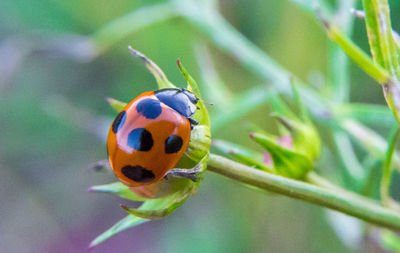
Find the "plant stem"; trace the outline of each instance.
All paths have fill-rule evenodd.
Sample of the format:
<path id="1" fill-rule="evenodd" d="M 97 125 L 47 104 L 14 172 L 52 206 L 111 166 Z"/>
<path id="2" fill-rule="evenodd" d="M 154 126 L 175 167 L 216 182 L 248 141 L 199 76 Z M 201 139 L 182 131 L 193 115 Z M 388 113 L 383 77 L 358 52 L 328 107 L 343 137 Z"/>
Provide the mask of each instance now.
<path id="1" fill-rule="evenodd" d="M 329 76 L 332 81 L 333 85 L 333 100 L 338 103 L 349 102 L 350 86 L 350 80 L 349 61 L 346 55 L 336 43 L 330 43 L 328 48 L 329 52 L 329 59 L 331 59 L 329 63 Z M 334 21 L 342 31 L 346 34 L 351 34 L 353 27 L 354 21 L 354 17 L 348 10 L 355 6 L 355 0 L 339 0 L 339 9 L 334 19 Z"/>
<path id="2" fill-rule="evenodd" d="M 332 190 L 345 192 L 347 194 L 355 194 L 353 193 L 348 191 L 334 184 L 328 180 L 320 176 L 316 173 L 312 171 L 306 175 L 306 176 L 304 180 L 306 182 L 323 188 L 327 188 Z"/>
<path id="3" fill-rule="evenodd" d="M 362 2 L 365 13 L 366 27 L 372 55 L 375 62 L 387 70 L 391 74 L 391 78 L 387 82 L 383 83 L 383 90 L 385 98 L 389 107 L 392 111 L 397 121 L 400 123 L 400 71 L 399 52 L 397 48 L 396 43 L 393 37 L 390 16 L 389 5 L 387 0 L 363 0 Z"/>
<path id="4" fill-rule="evenodd" d="M 394 154 L 397 141 L 400 135 L 400 128 L 397 128 L 395 132 L 391 135 L 389 147 L 388 149 L 386 158 L 383 165 L 383 171 L 381 180 L 380 191 L 382 204 L 385 206 L 389 206 L 389 205 L 391 201 L 390 193 L 390 189 L 392 178 L 392 162 L 393 154 Z"/>
<path id="5" fill-rule="evenodd" d="M 367 152 L 373 157 L 379 160 L 383 161 L 386 156 L 386 152 L 388 149 L 388 145 L 385 139 L 376 132 L 369 128 L 352 119 L 346 119 L 339 122 L 339 126 L 343 129 L 347 131 L 360 145 L 364 147 Z M 400 167 L 400 161 L 398 152 L 395 152 L 395 157 L 394 155 L 393 161 L 396 167 Z"/>
<path id="6" fill-rule="evenodd" d="M 389 228 L 400 231 L 400 214 L 390 209 L 381 206 L 377 203 L 361 196 L 354 194 L 347 194 L 345 190 L 341 191 L 333 190 L 329 188 L 324 188 L 314 185 L 261 171 L 244 165 L 214 154 L 210 154 L 208 165 L 208 170 L 232 179 L 258 188 L 258 189 L 272 192 L 284 195 L 338 211 L 358 218 L 379 226 Z"/>
<path id="7" fill-rule="evenodd" d="M 360 67 L 368 74 L 378 81 L 380 84 L 384 84 L 388 82 L 390 78 L 390 76 L 388 72 L 378 64 L 375 64 L 370 56 L 368 55 L 352 41 L 352 40 L 342 33 L 341 33 L 337 27 L 330 23 L 322 17 L 320 17 L 327 31 L 328 36 L 341 47 L 346 54 Z"/>
<path id="8" fill-rule="evenodd" d="M 369 42 L 374 61 L 391 73 L 392 76 L 397 76 L 397 79 L 400 79 L 400 65 L 398 61 L 398 53 L 392 32 L 390 17 L 389 5 L 387 0 L 362 0 L 363 8 L 365 12 L 365 18 Z"/>
<path id="9" fill-rule="evenodd" d="M 118 18 L 107 24 L 93 34 L 91 37 L 95 44 L 97 48 L 99 54 L 103 52 L 116 43 L 120 41 L 133 32 L 152 24 L 166 20 L 174 17 L 178 15 L 176 13 L 168 2 L 156 5 L 143 7 L 132 12 L 128 14 Z"/>

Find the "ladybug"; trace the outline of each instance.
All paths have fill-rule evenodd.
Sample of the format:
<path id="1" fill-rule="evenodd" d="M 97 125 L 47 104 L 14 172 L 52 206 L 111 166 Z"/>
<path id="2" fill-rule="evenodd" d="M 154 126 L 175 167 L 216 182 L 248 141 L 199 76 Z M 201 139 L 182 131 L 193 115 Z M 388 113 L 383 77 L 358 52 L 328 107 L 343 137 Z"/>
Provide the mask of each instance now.
<path id="1" fill-rule="evenodd" d="M 109 130 L 107 141 L 107 152 L 111 166 L 115 174 L 122 183 L 130 187 L 152 184 L 161 180 L 168 174 L 180 177 L 186 177 L 195 181 L 194 172 L 189 169 L 173 169 L 187 148 L 193 127 L 199 123 L 191 118 L 195 113 L 198 108 L 196 105 L 199 99 L 191 92 L 182 88 L 167 88 L 143 93 L 127 104 L 114 120 Z"/>

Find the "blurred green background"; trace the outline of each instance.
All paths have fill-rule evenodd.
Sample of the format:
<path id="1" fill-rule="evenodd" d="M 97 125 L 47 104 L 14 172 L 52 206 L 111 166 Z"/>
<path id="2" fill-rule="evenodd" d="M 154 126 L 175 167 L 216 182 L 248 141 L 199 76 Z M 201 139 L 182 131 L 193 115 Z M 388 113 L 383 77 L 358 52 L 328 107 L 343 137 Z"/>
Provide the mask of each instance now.
<path id="1" fill-rule="evenodd" d="M 144 53 L 161 67 L 172 82 L 183 88 L 184 82 L 175 63 L 178 56 L 201 85 L 206 80 L 202 76 L 197 55 L 199 48 L 207 47 L 219 76 L 234 93 L 240 94 L 250 87 L 269 83 L 242 67 L 233 56 L 226 54 L 195 26 L 182 17 L 174 17 L 140 29 L 114 44 L 97 57 L 93 57 L 90 47 L 85 47 L 85 36 L 93 34 L 105 24 L 136 9 L 162 2 L 140 0 L 72 0 L 68 1 L 40 0 L 6 0 L 0 2 L 0 252 L 86 252 L 89 241 L 126 215 L 118 206 L 125 201 L 112 196 L 85 192 L 92 185 L 114 182 L 115 176 L 104 173 L 94 173 L 88 169 L 90 163 L 106 158 L 105 140 L 109 125 L 115 114 L 105 101 L 106 96 L 128 102 L 142 92 L 156 88 L 154 79 L 141 62 L 130 55 L 126 46 L 130 45 Z M 373 240 L 363 238 L 359 222 L 305 203 L 277 195 L 261 193 L 208 172 L 198 192 L 166 219 L 147 223 L 121 233 L 90 252 L 375 252 L 379 250 Z M 219 11 L 235 28 L 278 62 L 322 93 L 326 90 L 325 78 L 329 63 L 328 50 L 329 42 L 319 22 L 309 13 L 290 1 L 268 0 L 220 0 L 218 6 Z M 267 130 L 276 133 L 276 126 L 269 115 L 270 105 L 264 104 L 246 115 L 213 132 L 213 138 L 225 139 L 255 148 L 241 123 L 248 120 L 255 122 Z M 351 101 L 385 104 L 380 87 L 357 67 L 351 64 Z M 352 39 L 367 52 L 368 44 L 363 21 L 356 20 Z M 340 166 L 329 149 L 324 151 L 323 169 L 335 176 Z M 394 29 L 400 26 L 400 2 L 390 1 Z M 332 8 L 336 9 L 336 1 L 328 1 Z M 208 101 L 215 104 L 220 101 Z"/>

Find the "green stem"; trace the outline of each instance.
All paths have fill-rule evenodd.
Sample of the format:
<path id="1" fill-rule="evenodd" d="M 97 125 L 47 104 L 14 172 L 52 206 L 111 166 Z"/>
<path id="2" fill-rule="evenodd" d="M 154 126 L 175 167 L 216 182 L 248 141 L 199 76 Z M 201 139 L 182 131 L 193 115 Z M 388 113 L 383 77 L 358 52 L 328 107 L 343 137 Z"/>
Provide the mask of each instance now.
<path id="1" fill-rule="evenodd" d="M 341 191 L 333 190 L 329 188 L 324 188 L 299 181 L 268 173 L 252 168 L 217 155 L 211 153 L 208 163 L 208 170 L 232 179 L 255 187 L 259 189 L 284 195 L 338 211 L 358 218 L 379 226 L 389 228 L 400 231 L 400 214 L 390 209 L 385 208 L 374 202 L 361 196 L 354 194 L 347 194 L 345 190 Z"/>
<path id="2" fill-rule="evenodd" d="M 385 98 L 389 107 L 392 111 L 397 121 L 400 123 L 400 73 L 399 52 L 397 48 L 396 43 L 393 37 L 390 16 L 389 5 L 387 0 L 364 0 L 362 1 L 365 14 L 366 26 L 371 52 L 375 63 L 383 67 L 392 76 L 388 81 L 383 83 L 383 90 Z"/>
<path id="3" fill-rule="evenodd" d="M 132 12 L 128 14 L 118 18 L 107 24 L 102 27 L 91 36 L 91 37 L 97 48 L 99 54 L 103 52 L 116 43 L 120 41 L 126 37 L 130 34 L 138 30 L 154 23 L 164 21 L 170 18 L 177 16 L 177 14 L 172 7 L 170 3 L 164 3 L 155 5 L 143 7 Z"/>
<path id="4" fill-rule="evenodd" d="M 400 135 L 400 128 L 397 128 L 395 132 L 391 135 L 390 142 L 386 158 L 383 165 L 383 171 L 381 180 L 380 191 L 382 203 L 385 206 L 389 206 L 391 201 L 390 194 L 390 189 L 392 178 L 392 160 L 396 145 L 398 139 Z"/>
<path id="5" fill-rule="evenodd" d="M 350 73 L 349 62 L 348 58 L 341 48 L 335 43 L 329 43 L 329 59 L 331 59 L 328 64 L 329 64 L 329 77 L 333 84 L 333 101 L 340 103 L 347 102 L 349 101 L 350 87 Z M 354 15 L 348 11 L 355 6 L 355 0 L 339 0 L 339 10 L 337 14 L 334 19 L 335 24 L 347 35 L 352 33 L 353 29 L 354 19 Z"/>
<path id="6" fill-rule="evenodd" d="M 330 23 L 322 17 L 320 17 L 327 31 L 328 36 L 341 47 L 346 54 L 360 67 L 368 74 L 378 81 L 380 84 L 384 84 L 388 82 L 390 78 L 390 76 L 388 72 L 378 64 L 375 64 L 370 56 L 368 55 L 352 41 L 352 40 L 342 33 L 341 33 L 337 27 Z"/>
<path id="7" fill-rule="evenodd" d="M 390 17 L 389 5 L 387 0 L 362 0 L 365 16 L 368 38 L 372 54 L 375 62 L 386 69 L 393 77 L 396 76 L 400 80 L 400 67 L 398 59 L 398 53 L 392 32 Z"/>
<path id="8" fill-rule="evenodd" d="M 370 156 L 370 157 L 374 157 L 380 161 L 384 160 L 386 156 L 386 152 L 388 149 L 388 145 L 385 139 L 372 129 L 367 127 L 352 119 L 348 118 L 338 122 L 338 126 L 347 132 L 362 146 L 363 146 Z M 395 167 L 400 167 L 400 155 L 396 151 L 393 160 Z"/>

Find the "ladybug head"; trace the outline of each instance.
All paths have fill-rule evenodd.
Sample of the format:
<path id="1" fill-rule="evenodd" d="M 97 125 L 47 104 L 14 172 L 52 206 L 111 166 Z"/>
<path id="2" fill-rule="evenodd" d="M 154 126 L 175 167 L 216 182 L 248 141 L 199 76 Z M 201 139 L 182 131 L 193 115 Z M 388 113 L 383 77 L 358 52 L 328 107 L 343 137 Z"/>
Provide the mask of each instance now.
<path id="1" fill-rule="evenodd" d="M 197 108 L 196 104 L 197 104 L 199 99 L 192 93 L 186 89 L 180 88 L 169 88 L 167 89 L 163 89 L 155 91 L 155 95 L 160 101 L 176 111 L 185 117 L 188 118 L 192 117 L 195 113 Z"/>
<path id="2" fill-rule="evenodd" d="M 199 99 L 200 98 L 197 98 L 194 94 L 189 91 L 185 89 L 181 88 L 181 92 L 186 95 L 192 104 L 196 105 L 198 103 Z"/>

